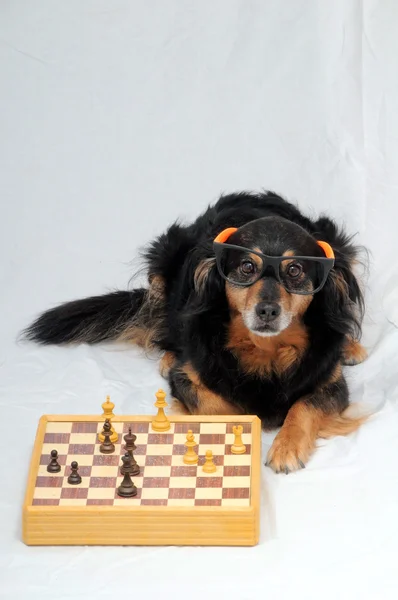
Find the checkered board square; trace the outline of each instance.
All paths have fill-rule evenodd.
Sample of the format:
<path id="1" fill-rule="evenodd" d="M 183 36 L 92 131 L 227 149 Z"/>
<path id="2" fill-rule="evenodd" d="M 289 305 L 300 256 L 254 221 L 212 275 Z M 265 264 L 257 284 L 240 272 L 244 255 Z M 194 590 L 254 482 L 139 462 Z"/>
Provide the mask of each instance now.
<path id="1" fill-rule="evenodd" d="M 147 505 L 191 507 L 195 506 L 246 507 L 250 506 L 250 497 L 252 466 L 252 422 L 172 422 L 169 430 L 165 433 L 154 432 L 150 422 L 113 422 L 113 428 L 119 434 L 113 454 L 101 454 L 98 434 L 102 429 L 103 422 L 67 421 L 47 421 L 38 470 L 34 486 L 32 506 L 143 506 Z M 136 497 L 124 498 L 118 496 L 117 489 L 123 478 L 119 471 L 122 465 L 121 456 L 125 453 L 123 436 L 128 432 L 129 426 L 137 437 L 134 455 L 140 469 L 140 475 L 131 478 L 139 491 Z M 197 444 L 195 450 L 199 456 L 198 465 L 190 466 L 184 465 L 183 456 L 186 451 L 185 443 L 188 430 L 192 430 Z M 231 446 L 234 441 L 233 424 L 241 424 L 243 428 L 242 440 L 246 447 L 246 453 L 239 455 L 231 454 Z M 58 450 L 61 472 L 53 474 L 46 471 L 52 449 Z M 67 481 L 72 461 L 77 461 L 82 481 L 80 485 L 71 485 Z M 207 450 L 211 450 L 217 469 L 213 474 L 203 472 L 204 457 Z"/>

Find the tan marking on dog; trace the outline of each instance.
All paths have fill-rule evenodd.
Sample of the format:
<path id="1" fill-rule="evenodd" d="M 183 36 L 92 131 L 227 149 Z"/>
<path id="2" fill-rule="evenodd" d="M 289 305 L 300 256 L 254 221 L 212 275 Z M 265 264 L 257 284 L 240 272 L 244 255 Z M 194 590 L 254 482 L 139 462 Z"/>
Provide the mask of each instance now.
<path id="1" fill-rule="evenodd" d="M 149 291 L 149 295 L 164 295 L 165 291 L 165 282 L 163 278 L 159 275 L 150 275 L 149 278 L 149 284 L 150 282 Z"/>
<path id="2" fill-rule="evenodd" d="M 256 254 L 251 253 L 248 255 L 249 259 L 250 257 L 259 269 L 262 269 L 263 263 L 263 259 L 259 256 Z M 254 247 L 256 248 L 253 248 L 253 252 L 259 252 L 260 254 L 262 253 L 260 249 L 258 247 Z"/>
<path id="3" fill-rule="evenodd" d="M 153 275 L 148 277 L 150 284 L 143 303 L 141 307 L 134 316 L 131 321 L 119 334 L 117 340 L 132 343 L 140 347 L 149 352 L 156 350 L 157 348 L 155 341 L 159 333 L 159 329 L 163 320 L 163 313 L 165 301 L 165 284 L 163 278 L 158 275 Z"/>
<path id="4" fill-rule="evenodd" d="M 205 285 L 208 277 L 209 273 L 216 263 L 215 257 L 212 257 L 202 260 L 196 268 L 194 274 L 194 285 L 196 292 L 200 293 Z"/>
<path id="5" fill-rule="evenodd" d="M 163 378 L 167 378 L 168 375 L 175 362 L 175 356 L 173 352 L 167 351 L 163 356 L 160 361 L 159 366 L 159 370 L 160 374 Z"/>
<path id="6" fill-rule="evenodd" d="M 332 279 L 335 286 L 342 296 L 344 296 L 348 299 L 348 285 L 343 276 L 340 272 L 337 272 L 333 269 L 330 273 L 329 277 Z"/>
<path id="7" fill-rule="evenodd" d="M 194 412 L 197 415 L 236 415 L 243 414 L 243 411 L 220 396 L 212 392 L 203 386 L 202 386 L 197 390 L 198 398 L 198 405 Z"/>
<path id="8" fill-rule="evenodd" d="M 301 317 L 305 313 L 312 301 L 313 297 L 312 295 L 307 295 L 291 294 L 282 286 L 280 286 L 280 303 L 283 311 L 292 314 L 293 318 Z"/>
<path id="9" fill-rule="evenodd" d="M 342 376 L 342 367 L 340 363 L 338 363 L 335 368 L 333 372 L 330 377 L 328 384 L 329 382 L 329 384 L 337 382 Z"/>
<path id="10" fill-rule="evenodd" d="M 195 386 L 197 386 L 201 385 L 201 381 L 198 373 L 197 372 L 190 363 L 186 363 L 182 368 L 181 370 Z"/>
<path id="11" fill-rule="evenodd" d="M 118 340 L 131 343 L 137 345 L 137 346 L 147 350 L 153 350 L 155 347 L 153 343 L 153 340 L 156 335 L 157 331 L 155 328 L 140 327 L 140 326 L 133 325 L 128 327 L 122 332 L 118 338 Z"/>
<path id="12" fill-rule="evenodd" d="M 190 363 L 186 363 L 180 370 L 188 377 L 195 389 L 198 401 L 198 405 L 192 414 L 199 415 L 225 415 L 242 414 L 243 411 L 217 394 L 208 389 L 201 381 L 200 376 Z"/>
<path id="13" fill-rule="evenodd" d="M 366 349 L 358 342 L 350 338 L 349 337 L 343 351 L 343 364 L 351 366 L 359 364 L 366 360 L 368 356 Z"/>
<path id="14" fill-rule="evenodd" d="M 259 295 L 263 286 L 263 282 L 261 279 L 249 287 L 237 287 L 232 285 L 227 282 L 225 290 L 226 290 L 226 295 L 231 309 L 241 313 L 246 310 L 251 309 L 260 301 Z"/>
<path id="15" fill-rule="evenodd" d="M 264 337 L 256 335 L 245 326 L 242 316 L 238 314 L 232 318 L 229 328 L 228 341 L 226 347 L 236 356 L 244 370 L 248 373 L 264 376 L 268 375 L 273 371 L 278 374 L 282 374 L 302 357 L 308 345 L 308 334 L 303 324 L 299 322 L 294 322 L 286 329 L 276 336 Z"/>
<path id="16" fill-rule="evenodd" d="M 179 400 L 173 397 L 170 400 L 169 412 L 172 414 L 179 415 L 189 415 L 191 414 L 187 407 Z"/>

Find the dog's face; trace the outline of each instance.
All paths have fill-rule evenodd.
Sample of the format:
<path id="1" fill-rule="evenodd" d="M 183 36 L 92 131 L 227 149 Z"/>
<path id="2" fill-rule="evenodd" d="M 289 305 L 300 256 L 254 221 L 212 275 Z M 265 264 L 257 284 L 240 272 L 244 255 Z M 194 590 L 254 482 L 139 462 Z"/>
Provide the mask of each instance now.
<path id="1" fill-rule="evenodd" d="M 305 313 L 313 298 L 313 292 L 317 290 L 324 275 L 322 261 L 294 257 L 326 257 L 315 240 L 299 226 L 280 218 L 267 217 L 248 224 L 242 227 L 229 238 L 218 256 L 218 265 L 226 279 L 226 295 L 232 312 L 241 314 L 245 326 L 253 333 L 260 336 L 274 336 L 279 334 L 293 322 L 299 320 Z"/>

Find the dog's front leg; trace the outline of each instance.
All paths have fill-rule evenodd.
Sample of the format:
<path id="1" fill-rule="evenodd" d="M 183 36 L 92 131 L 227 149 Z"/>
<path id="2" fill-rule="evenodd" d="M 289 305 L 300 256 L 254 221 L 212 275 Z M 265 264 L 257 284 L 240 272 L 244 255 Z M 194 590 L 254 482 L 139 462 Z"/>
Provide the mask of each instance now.
<path id="1" fill-rule="evenodd" d="M 314 450 L 318 438 L 327 438 L 337 435 L 346 435 L 355 431 L 360 425 L 366 421 L 366 417 L 352 417 L 346 414 L 345 410 L 348 406 L 348 390 L 346 382 L 341 372 L 341 367 L 338 365 L 328 384 L 321 387 L 311 395 L 303 398 L 294 403 L 290 409 L 280 430 L 275 438 L 267 456 L 267 464 L 276 472 L 288 473 L 304 467 Z"/>
<path id="2" fill-rule="evenodd" d="M 290 409 L 283 424 L 272 445 L 267 455 L 267 465 L 271 467 L 275 472 L 283 472 L 288 473 L 304 467 L 312 452 L 314 450 L 322 418 L 322 412 L 317 408 L 305 399 L 295 402 Z"/>
<path id="3" fill-rule="evenodd" d="M 166 351 L 162 357 L 159 364 L 159 372 L 161 376 L 165 379 L 167 379 L 170 372 L 170 371 L 176 362 L 176 358 L 174 353 L 170 351 Z"/>

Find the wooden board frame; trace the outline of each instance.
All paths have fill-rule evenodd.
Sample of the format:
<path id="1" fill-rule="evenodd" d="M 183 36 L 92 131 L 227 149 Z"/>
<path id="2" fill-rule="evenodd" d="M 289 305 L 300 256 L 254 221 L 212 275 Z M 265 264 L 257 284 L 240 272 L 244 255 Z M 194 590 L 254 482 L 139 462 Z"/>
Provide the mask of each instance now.
<path id="1" fill-rule="evenodd" d="M 253 415 L 231 416 L 168 416 L 171 423 L 248 423 L 252 424 L 252 462 L 249 506 L 202 506 L 198 507 L 178 506 L 44 506 L 32 505 L 36 479 L 47 422 L 103 422 L 102 416 L 84 415 L 45 415 L 40 418 L 32 454 L 22 515 L 22 535 L 25 545 L 135 545 L 160 546 L 164 545 L 185 546 L 253 546 L 258 543 L 260 531 L 261 421 Z M 111 422 L 151 422 L 154 417 L 149 415 L 135 416 L 114 416 Z"/>

